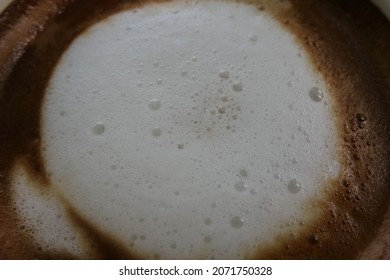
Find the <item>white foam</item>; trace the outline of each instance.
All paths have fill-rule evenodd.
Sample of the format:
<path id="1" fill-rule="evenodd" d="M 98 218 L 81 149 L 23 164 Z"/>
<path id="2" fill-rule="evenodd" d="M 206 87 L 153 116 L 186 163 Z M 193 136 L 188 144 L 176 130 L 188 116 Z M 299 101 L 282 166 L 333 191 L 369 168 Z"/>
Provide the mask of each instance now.
<path id="1" fill-rule="evenodd" d="M 53 182 L 78 211 L 106 232 L 110 232 L 134 250 L 150 257 L 157 253 L 163 258 L 241 258 L 249 255 L 260 246 L 271 242 L 275 234 L 297 230 L 299 222 L 309 220 L 302 210 L 304 203 L 318 193 L 324 181 L 338 173 L 334 150 L 336 134 L 331 114 L 329 94 L 322 81 L 314 74 L 293 38 L 265 13 L 260 13 L 253 6 L 226 1 L 187 2 L 148 5 L 135 13 L 131 11 L 120 13 L 94 26 L 73 43 L 56 68 L 43 107 L 44 157 Z M 319 87 L 324 94 L 322 102 L 313 102 L 308 93 L 312 87 Z M 303 187 L 293 195 L 287 186 L 292 178 L 298 178 Z M 96 135 L 90 131 L 96 123 L 104 123 L 104 133 Z M 155 127 L 163 131 L 157 138 L 152 134 Z M 159 101 L 160 106 L 150 108 L 151 100 Z M 242 182 L 237 192 L 236 182 Z"/>
<path id="2" fill-rule="evenodd" d="M 25 233 L 34 236 L 31 240 L 35 241 L 37 246 L 41 247 L 42 252 L 56 252 L 67 253 L 79 258 L 88 257 L 88 253 L 81 250 L 81 241 L 67 218 L 67 212 L 57 194 L 49 189 L 43 191 L 39 183 L 32 180 L 28 175 L 22 164 L 17 163 L 12 173 L 13 175 L 12 189 L 14 193 L 14 205 L 17 211 L 24 219 L 15 226 L 23 228 Z"/>

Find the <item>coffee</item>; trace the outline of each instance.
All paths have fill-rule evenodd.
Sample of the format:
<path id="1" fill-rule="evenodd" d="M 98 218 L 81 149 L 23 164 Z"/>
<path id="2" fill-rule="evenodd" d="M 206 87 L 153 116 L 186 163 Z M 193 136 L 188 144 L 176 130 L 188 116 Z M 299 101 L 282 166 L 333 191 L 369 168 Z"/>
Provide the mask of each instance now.
<path id="1" fill-rule="evenodd" d="M 2 134 L 7 136 L 0 151 L 2 178 L 2 229 L 8 241 L 1 252 L 3 258 L 233 258 L 353 258 L 369 242 L 380 223 L 388 203 L 387 134 L 387 101 L 389 88 L 386 46 L 390 41 L 389 23 L 368 3 L 320 1 L 260 1 L 236 3 L 232 1 L 147 2 L 103 1 L 64 3 L 39 4 L 30 11 L 49 16 L 39 18 L 42 22 L 19 32 L 3 27 L 0 31 L 2 74 L 0 112 L 5 122 Z M 2 17 L 7 26 L 21 24 L 14 17 L 27 8 L 23 0 L 13 4 Z M 29 40 L 17 38 L 31 33 Z"/>

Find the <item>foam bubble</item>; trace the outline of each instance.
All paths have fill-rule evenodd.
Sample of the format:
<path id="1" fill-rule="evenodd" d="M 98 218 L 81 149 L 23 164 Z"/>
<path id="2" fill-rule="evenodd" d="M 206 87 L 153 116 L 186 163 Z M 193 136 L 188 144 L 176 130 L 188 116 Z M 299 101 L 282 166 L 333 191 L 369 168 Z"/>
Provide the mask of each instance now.
<path id="1" fill-rule="evenodd" d="M 242 91 L 244 87 L 242 82 L 240 82 L 236 81 L 238 82 L 234 82 L 233 86 L 232 86 L 234 91 L 239 92 L 241 92 Z"/>
<path id="2" fill-rule="evenodd" d="M 218 107 L 218 112 L 221 114 L 225 114 L 226 112 L 226 107 L 222 106 Z"/>
<path id="3" fill-rule="evenodd" d="M 223 79 L 228 79 L 230 75 L 230 72 L 227 70 L 221 70 L 219 73 L 219 77 Z"/>
<path id="4" fill-rule="evenodd" d="M 152 99 L 150 100 L 148 105 L 151 110 L 157 110 L 161 108 L 161 101 L 158 99 Z"/>
<path id="5" fill-rule="evenodd" d="M 291 179 L 288 184 L 288 190 L 292 193 L 298 193 L 301 189 L 302 188 L 301 184 L 298 180 L 294 178 L 295 179 Z"/>
<path id="6" fill-rule="evenodd" d="M 210 236 L 205 236 L 204 238 L 204 242 L 207 243 L 211 243 L 212 239 Z"/>
<path id="7" fill-rule="evenodd" d="M 316 102 L 321 102 L 324 98 L 324 94 L 321 89 L 318 88 L 318 87 L 314 87 L 310 89 L 309 93 L 312 100 Z"/>
<path id="8" fill-rule="evenodd" d="M 248 175 L 248 173 L 246 169 L 241 169 L 240 172 L 239 172 L 242 177 L 247 177 Z"/>
<path id="9" fill-rule="evenodd" d="M 95 135 L 100 135 L 104 133 L 105 131 L 105 127 L 104 123 L 100 122 L 98 122 L 93 126 L 92 131 L 92 133 Z"/>
<path id="10" fill-rule="evenodd" d="M 211 218 L 207 218 L 204 220 L 204 224 L 208 226 L 212 224 L 212 222 Z"/>
<path id="11" fill-rule="evenodd" d="M 153 128 L 151 133 L 152 133 L 153 136 L 157 137 L 161 136 L 162 132 L 162 130 L 160 128 L 156 127 L 157 128 Z"/>
<path id="12" fill-rule="evenodd" d="M 366 117 L 364 114 L 358 113 L 360 114 L 357 114 L 356 118 L 358 122 L 362 123 L 366 121 L 367 118 Z"/>
<path id="13" fill-rule="evenodd" d="M 243 227 L 244 223 L 244 219 L 242 217 L 236 216 L 235 217 L 231 219 L 230 223 L 231 227 L 235 229 L 239 229 L 239 228 Z"/>
<path id="14" fill-rule="evenodd" d="M 258 36 L 253 34 L 252 33 L 249 37 L 249 40 L 254 43 L 258 41 Z"/>
<path id="15" fill-rule="evenodd" d="M 247 188 L 247 186 L 245 182 L 243 181 L 238 181 L 240 182 L 236 182 L 234 185 L 235 189 L 240 192 L 242 192 L 246 190 Z"/>
<path id="16" fill-rule="evenodd" d="M 221 97 L 221 101 L 223 102 L 227 102 L 228 101 L 228 97 L 225 95 Z"/>

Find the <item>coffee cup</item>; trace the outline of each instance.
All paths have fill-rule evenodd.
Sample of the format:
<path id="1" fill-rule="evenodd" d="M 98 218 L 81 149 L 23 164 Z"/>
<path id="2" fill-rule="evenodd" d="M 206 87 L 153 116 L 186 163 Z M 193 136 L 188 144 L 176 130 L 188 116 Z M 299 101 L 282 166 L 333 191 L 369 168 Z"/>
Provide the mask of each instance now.
<path id="1" fill-rule="evenodd" d="M 321 259 L 356 258 L 373 239 L 384 218 L 388 206 L 389 160 L 388 110 L 390 61 L 387 47 L 390 43 L 390 24 L 370 2 L 347 1 L 343 4 L 327 1 L 166 1 L 97 1 L 42 1 L 31 7 L 23 1 L 14 1 L 0 17 L 5 24 L 0 28 L 0 113 L 4 125 L 1 132 L 1 239 L 5 241 L 0 253 L 1 258 L 162 259 Z"/>

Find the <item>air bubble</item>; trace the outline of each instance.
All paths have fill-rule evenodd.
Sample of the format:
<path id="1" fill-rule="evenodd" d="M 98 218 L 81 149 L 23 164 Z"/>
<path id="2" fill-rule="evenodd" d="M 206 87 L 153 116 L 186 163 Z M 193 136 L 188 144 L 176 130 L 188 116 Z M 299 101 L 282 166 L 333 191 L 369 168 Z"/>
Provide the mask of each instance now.
<path id="1" fill-rule="evenodd" d="M 182 144 L 178 144 L 177 147 L 179 149 L 184 149 L 184 144 L 180 143 Z"/>
<path id="2" fill-rule="evenodd" d="M 99 122 L 98 122 L 93 126 L 92 131 L 92 133 L 95 135 L 100 135 L 104 133 L 105 131 L 105 125 L 103 123 Z"/>
<path id="3" fill-rule="evenodd" d="M 161 104 L 160 100 L 156 99 L 153 99 L 149 101 L 149 108 L 152 110 L 157 110 L 161 108 Z"/>
<path id="4" fill-rule="evenodd" d="M 298 193 L 301 189 L 302 187 L 300 182 L 296 179 L 293 179 L 289 181 L 288 186 L 288 190 L 292 193 Z"/>
<path id="5" fill-rule="evenodd" d="M 356 116 L 358 122 L 365 122 L 366 120 L 366 119 L 365 115 L 364 115 L 360 113 Z"/>
<path id="6" fill-rule="evenodd" d="M 224 114 L 226 112 L 226 108 L 222 106 L 218 108 L 218 112 L 221 114 Z"/>
<path id="7" fill-rule="evenodd" d="M 212 222 L 211 218 L 207 218 L 204 220 L 204 224 L 208 226 L 212 224 Z"/>
<path id="8" fill-rule="evenodd" d="M 205 238 L 204 236 L 204 242 L 207 243 L 211 243 L 212 239 L 210 236 L 206 236 Z"/>
<path id="9" fill-rule="evenodd" d="M 223 70 L 219 72 L 219 77 L 223 79 L 228 79 L 230 74 L 229 71 L 225 70 Z"/>
<path id="10" fill-rule="evenodd" d="M 153 131 L 151 132 L 154 137 L 158 137 L 161 136 L 162 132 L 160 128 L 157 127 L 151 130 Z"/>
<path id="11" fill-rule="evenodd" d="M 227 102 L 228 101 L 228 97 L 225 95 L 221 97 L 221 101 L 223 102 Z"/>
<path id="12" fill-rule="evenodd" d="M 242 227 L 244 223 L 244 219 L 238 216 L 235 216 L 235 217 L 231 219 L 230 224 L 232 227 L 233 228 L 237 229 Z"/>
<path id="13" fill-rule="evenodd" d="M 249 40 L 254 43 L 258 41 L 258 39 L 257 35 L 253 35 L 253 34 L 249 36 Z"/>
<path id="14" fill-rule="evenodd" d="M 243 89 L 243 83 L 239 82 L 235 82 L 233 85 L 233 90 L 237 92 L 241 92 Z"/>
<path id="15" fill-rule="evenodd" d="M 243 169 L 241 169 L 240 172 L 239 172 L 242 177 L 247 177 L 248 175 L 248 174 L 247 170 Z"/>
<path id="16" fill-rule="evenodd" d="M 316 102 L 321 102 L 323 100 L 324 96 L 323 92 L 317 87 L 313 87 L 309 92 L 311 99 Z"/>
<path id="17" fill-rule="evenodd" d="M 246 190 L 247 189 L 247 185 L 244 181 L 240 181 L 236 183 L 235 184 L 234 186 L 237 191 L 242 192 Z"/>

